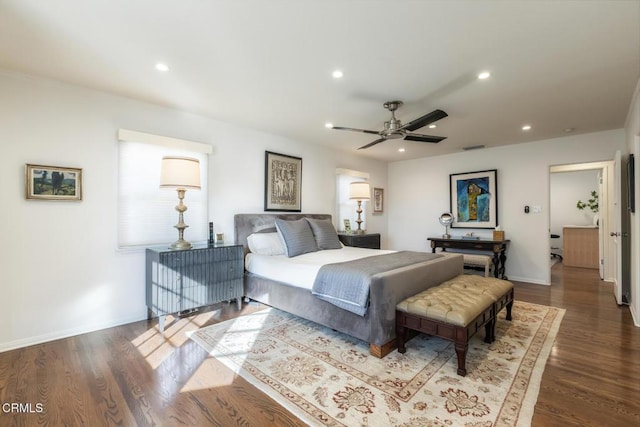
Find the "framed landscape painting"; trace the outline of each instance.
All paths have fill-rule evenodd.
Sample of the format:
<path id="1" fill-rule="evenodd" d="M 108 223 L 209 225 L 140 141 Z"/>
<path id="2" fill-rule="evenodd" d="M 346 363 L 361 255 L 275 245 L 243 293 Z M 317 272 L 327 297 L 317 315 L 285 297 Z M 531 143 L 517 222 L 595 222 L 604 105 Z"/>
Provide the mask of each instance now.
<path id="1" fill-rule="evenodd" d="M 450 227 L 459 228 L 494 228 L 498 225 L 497 196 L 497 169 L 464 173 L 450 174 L 450 209 L 454 216 L 454 220 Z"/>
<path id="2" fill-rule="evenodd" d="M 82 169 L 65 167 L 49 166 L 27 164 L 25 169 L 26 173 L 26 199 L 33 199 L 73 201 L 82 200 Z"/>
<path id="3" fill-rule="evenodd" d="M 265 154 L 265 190 L 264 211 L 282 211 L 301 212 L 301 179 L 302 159 L 300 158 L 266 151 Z"/>

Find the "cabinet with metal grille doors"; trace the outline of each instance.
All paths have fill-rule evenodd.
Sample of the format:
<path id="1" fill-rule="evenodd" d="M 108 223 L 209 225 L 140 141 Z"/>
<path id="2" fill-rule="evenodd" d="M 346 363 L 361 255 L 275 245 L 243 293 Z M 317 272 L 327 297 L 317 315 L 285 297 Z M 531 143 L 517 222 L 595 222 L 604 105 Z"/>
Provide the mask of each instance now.
<path id="1" fill-rule="evenodd" d="M 237 308 L 241 310 L 241 302 L 243 294 L 244 260 L 244 253 L 242 245 L 233 245 L 199 246 L 195 245 L 191 250 L 172 250 L 166 247 L 154 247 L 146 249 L 146 301 L 149 317 L 158 316 L 160 332 L 164 331 L 165 316 L 169 314 L 185 314 L 197 308 L 223 301 L 237 300 Z"/>

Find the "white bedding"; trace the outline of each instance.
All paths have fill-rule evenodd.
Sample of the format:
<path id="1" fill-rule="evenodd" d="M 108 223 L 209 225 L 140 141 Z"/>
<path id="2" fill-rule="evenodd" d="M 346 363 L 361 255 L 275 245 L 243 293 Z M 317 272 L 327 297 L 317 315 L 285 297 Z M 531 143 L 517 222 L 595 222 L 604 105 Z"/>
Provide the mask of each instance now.
<path id="1" fill-rule="evenodd" d="M 285 255 L 259 255 L 252 253 L 247 254 L 245 261 L 245 269 L 254 274 L 273 280 L 305 288 L 311 290 L 318 271 L 322 265 L 353 260 L 378 255 L 396 252 L 388 250 L 369 249 L 345 246 L 341 249 L 322 250 L 305 254 L 290 258 Z"/>

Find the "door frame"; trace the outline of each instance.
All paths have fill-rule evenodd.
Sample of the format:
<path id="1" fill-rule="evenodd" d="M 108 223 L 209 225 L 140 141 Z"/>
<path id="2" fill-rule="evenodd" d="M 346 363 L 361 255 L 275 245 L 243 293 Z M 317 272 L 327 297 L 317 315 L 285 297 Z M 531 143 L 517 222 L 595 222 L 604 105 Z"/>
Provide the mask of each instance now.
<path id="1" fill-rule="evenodd" d="M 615 174 L 614 168 L 615 164 L 614 160 L 573 164 L 553 165 L 549 167 L 549 173 L 572 172 L 588 170 L 597 170 L 601 171 L 602 183 L 602 190 L 599 196 L 600 202 L 599 219 L 600 223 L 599 232 L 599 247 L 601 270 L 601 279 L 611 282 L 615 282 L 617 273 L 617 261 L 615 245 L 612 239 L 606 238 L 615 227 L 615 213 L 613 203 L 615 196 Z M 553 208 L 549 202 L 548 224 L 551 224 L 551 212 Z M 551 246 L 550 234 L 546 237 L 549 241 L 548 246 Z M 549 266 L 549 277 L 551 277 L 550 272 Z M 551 191 L 549 188 L 549 195 Z"/>

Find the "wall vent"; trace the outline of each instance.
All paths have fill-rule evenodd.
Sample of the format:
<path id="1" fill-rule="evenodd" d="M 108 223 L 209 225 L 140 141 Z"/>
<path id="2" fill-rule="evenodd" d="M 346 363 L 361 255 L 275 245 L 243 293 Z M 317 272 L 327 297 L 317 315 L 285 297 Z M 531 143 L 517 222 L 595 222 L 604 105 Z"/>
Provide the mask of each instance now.
<path id="1" fill-rule="evenodd" d="M 481 149 L 485 148 L 485 145 L 474 145 L 476 146 L 471 146 L 463 147 L 463 150 L 466 151 L 472 150 Z"/>

